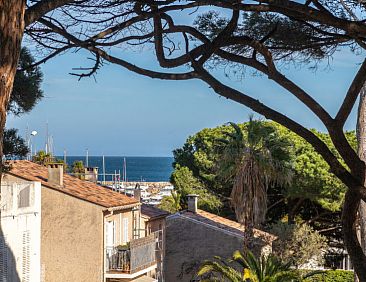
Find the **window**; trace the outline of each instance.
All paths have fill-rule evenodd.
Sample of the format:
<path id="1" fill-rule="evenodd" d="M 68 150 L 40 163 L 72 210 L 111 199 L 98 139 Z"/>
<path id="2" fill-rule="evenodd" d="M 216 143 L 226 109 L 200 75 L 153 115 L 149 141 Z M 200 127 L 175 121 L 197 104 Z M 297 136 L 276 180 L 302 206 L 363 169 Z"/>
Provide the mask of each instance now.
<path id="1" fill-rule="evenodd" d="M 29 207 L 30 205 L 30 187 L 29 185 L 22 189 L 21 189 L 18 195 L 18 208 L 22 208 Z"/>

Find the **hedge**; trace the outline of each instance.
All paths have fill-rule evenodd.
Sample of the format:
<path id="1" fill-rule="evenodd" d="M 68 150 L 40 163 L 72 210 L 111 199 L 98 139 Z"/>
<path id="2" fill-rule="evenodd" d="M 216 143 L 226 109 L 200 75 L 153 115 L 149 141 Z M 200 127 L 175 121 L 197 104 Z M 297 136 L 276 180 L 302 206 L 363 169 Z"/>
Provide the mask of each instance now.
<path id="1" fill-rule="evenodd" d="M 323 272 L 325 273 L 318 274 L 310 277 L 305 280 L 307 282 L 354 282 L 354 272 L 352 271 L 338 270 L 330 270 L 328 271 Z"/>

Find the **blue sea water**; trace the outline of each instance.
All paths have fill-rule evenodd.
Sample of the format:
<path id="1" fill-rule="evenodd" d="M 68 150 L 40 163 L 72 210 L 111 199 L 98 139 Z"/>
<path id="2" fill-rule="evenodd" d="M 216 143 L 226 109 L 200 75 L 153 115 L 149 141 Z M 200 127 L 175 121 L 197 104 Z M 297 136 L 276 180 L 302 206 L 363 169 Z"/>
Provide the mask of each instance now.
<path id="1" fill-rule="evenodd" d="M 127 181 L 145 181 L 149 182 L 168 181 L 173 170 L 172 166 L 173 158 L 171 157 L 125 157 L 126 159 Z M 105 173 L 108 174 L 113 174 L 120 171 L 122 181 L 122 176 L 124 157 L 118 156 L 105 156 Z M 99 167 L 99 174 L 103 174 L 103 163 L 102 156 L 89 156 L 88 161 L 88 167 Z M 86 156 L 67 156 L 66 162 L 70 167 L 74 161 L 83 161 L 84 165 L 86 165 Z M 107 175 L 105 180 L 109 181 L 113 179 L 111 175 Z M 99 175 L 99 180 L 102 180 L 102 175 Z M 64 157 L 58 157 L 61 159 Z"/>

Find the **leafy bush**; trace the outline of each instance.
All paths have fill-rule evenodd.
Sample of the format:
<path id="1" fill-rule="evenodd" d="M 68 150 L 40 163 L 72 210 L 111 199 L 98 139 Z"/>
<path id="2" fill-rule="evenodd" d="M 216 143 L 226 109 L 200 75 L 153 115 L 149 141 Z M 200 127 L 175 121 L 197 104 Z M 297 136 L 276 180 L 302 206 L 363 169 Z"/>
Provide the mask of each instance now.
<path id="1" fill-rule="evenodd" d="M 305 282 L 353 282 L 354 280 L 354 272 L 352 271 L 338 270 L 329 270 L 321 274 L 317 274 L 306 279 L 305 278 Z"/>
<path id="2" fill-rule="evenodd" d="M 322 264 L 323 256 L 323 252 L 327 247 L 326 238 L 315 231 L 307 224 L 290 224 L 279 222 L 271 226 L 270 232 L 278 237 L 273 246 L 275 254 L 284 261 L 289 262 L 298 267 L 299 267 L 307 263 L 311 260 L 313 260 L 319 264 Z"/>

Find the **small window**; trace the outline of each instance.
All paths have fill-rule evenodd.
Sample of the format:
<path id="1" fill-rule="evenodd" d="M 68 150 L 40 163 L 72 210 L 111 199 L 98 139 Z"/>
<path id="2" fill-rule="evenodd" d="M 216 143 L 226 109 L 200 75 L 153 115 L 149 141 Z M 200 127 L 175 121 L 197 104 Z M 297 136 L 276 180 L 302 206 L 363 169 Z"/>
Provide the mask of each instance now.
<path id="1" fill-rule="evenodd" d="M 20 191 L 18 195 L 18 208 L 22 208 L 29 207 L 30 205 L 30 186 L 27 186 Z"/>

